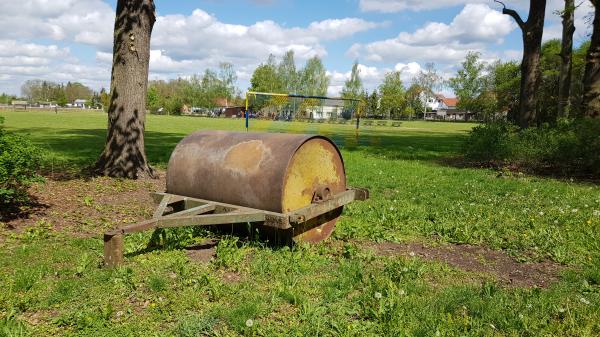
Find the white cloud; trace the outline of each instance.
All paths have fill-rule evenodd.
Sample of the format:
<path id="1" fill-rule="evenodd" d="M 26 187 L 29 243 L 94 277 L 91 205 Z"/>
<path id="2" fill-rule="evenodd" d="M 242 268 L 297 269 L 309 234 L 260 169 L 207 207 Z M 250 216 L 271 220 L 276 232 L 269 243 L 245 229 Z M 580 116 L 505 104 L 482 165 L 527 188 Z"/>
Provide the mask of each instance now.
<path id="1" fill-rule="evenodd" d="M 203 72 L 207 68 L 215 68 L 222 62 L 231 62 L 237 67 L 239 77 L 243 82 L 249 79 L 254 68 L 270 54 L 280 56 L 290 49 L 295 51 L 297 60 L 301 62 L 313 56 L 323 57 L 328 54 L 323 42 L 346 38 L 385 25 L 356 18 L 329 19 L 313 22 L 303 27 L 286 27 L 273 21 L 267 20 L 248 25 L 233 24 L 222 22 L 217 17 L 197 8 L 190 15 L 167 15 L 158 17 L 153 32 L 150 70 L 152 78 L 170 78 Z M 115 11 L 107 2 L 100 0 L 23 0 L 19 1 L 0 1 L 0 63 L 5 84 L 9 75 L 12 81 L 21 82 L 32 76 L 57 81 L 63 78 L 78 80 L 69 74 L 82 76 L 82 81 L 92 82 L 91 75 L 97 75 L 95 82 L 106 86 L 110 77 L 110 67 L 112 60 L 112 42 Z M 95 48 L 95 59 L 82 61 L 75 58 L 68 48 L 62 48 L 57 45 L 69 45 L 75 52 L 81 43 Z M 56 43 L 39 44 L 23 43 L 34 39 L 55 41 Z M 10 83 L 13 93 L 16 84 Z M 52 73 L 52 69 L 63 72 Z M 10 86 L 3 84 L 2 90 Z"/>
<path id="2" fill-rule="evenodd" d="M 73 41 L 95 46 L 108 51 L 112 45 L 112 32 L 115 13 L 105 1 L 97 0 L 22 0 L 20 1 L 0 1 L 0 38 L 11 39 L 44 38 L 55 40 Z"/>
<path id="3" fill-rule="evenodd" d="M 505 37 L 513 31 L 516 27 L 511 18 L 502 14 L 486 5 L 478 4 L 470 4 L 465 6 L 461 12 L 449 24 L 436 22 L 431 22 L 411 33 L 402 31 L 396 38 L 373 42 L 365 45 L 355 44 L 348 50 L 347 55 L 355 57 L 363 55 L 368 61 L 392 63 L 411 61 L 425 62 L 430 61 L 441 63 L 455 63 L 463 59 L 470 50 L 484 51 L 486 46 L 491 43 L 501 43 Z"/>
<path id="4" fill-rule="evenodd" d="M 366 12 L 372 12 L 393 13 L 407 10 L 416 11 L 421 11 L 432 10 L 457 6 L 461 6 L 466 4 L 481 3 L 490 3 L 492 0 L 432 0 L 428 1 L 418 0 L 360 0 L 359 5 L 361 9 Z M 513 0 L 511 1 L 506 1 L 516 8 L 522 8 L 528 5 L 528 0 Z"/>
<path id="5" fill-rule="evenodd" d="M 265 59 L 270 53 L 279 56 L 291 49 L 295 51 L 298 60 L 304 60 L 314 56 L 324 57 L 327 53 L 321 42 L 348 37 L 360 32 L 366 31 L 382 25 L 356 18 L 330 19 L 311 23 L 305 28 L 298 27 L 286 28 L 273 21 L 261 21 L 249 26 L 224 23 L 220 21 L 215 17 L 197 8 L 190 16 L 178 15 L 169 15 L 158 18 L 153 35 L 152 44 L 154 49 L 168 50 L 170 56 L 176 59 L 211 59 L 215 64 L 224 60 L 235 61 L 245 64 L 249 62 L 258 63 Z"/>

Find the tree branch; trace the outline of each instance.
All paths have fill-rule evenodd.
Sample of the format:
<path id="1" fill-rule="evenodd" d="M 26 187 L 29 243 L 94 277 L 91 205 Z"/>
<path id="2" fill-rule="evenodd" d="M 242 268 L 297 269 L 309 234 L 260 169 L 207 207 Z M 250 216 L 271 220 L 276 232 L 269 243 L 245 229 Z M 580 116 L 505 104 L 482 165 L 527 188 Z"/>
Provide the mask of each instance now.
<path id="1" fill-rule="evenodd" d="M 525 29 L 525 23 L 520 16 L 516 11 L 512 9 L 508 9 L 504 3 L 500 1 L 496 0 L 493 1 L 496 2 L 502 5 L 503 7 L 502 13 L 510 16 L 514 19 L 523 32 Z"/>

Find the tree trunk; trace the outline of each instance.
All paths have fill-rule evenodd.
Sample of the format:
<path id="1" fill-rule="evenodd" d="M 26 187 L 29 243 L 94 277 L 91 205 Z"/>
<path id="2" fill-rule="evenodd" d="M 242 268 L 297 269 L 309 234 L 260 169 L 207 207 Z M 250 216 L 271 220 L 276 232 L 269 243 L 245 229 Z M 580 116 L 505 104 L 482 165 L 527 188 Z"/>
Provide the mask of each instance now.
<path id="1" fill-rule="evenodd" d="M 600 115 L 600 0 L 591 0 L 591 1 L 595 8 L 595 16 L 593 24 L 593 30 L 590 47 L 586 59 L 586 65 L 584 79 L 583 111 L 586 116 L 598 118 Z"/>
<path id="2" fill-rule="evenodd" d="M 155 6 L 153 0 L 118 0 L 117 5 L 114 32 L 113 61 L 111 82 L 110 101 L 108 112 L 108 129 L 106 145 L 95 166 L 97 174 L 134 179 L 144 176 L 153 176 L 153 170 L 148 164 L 145 152 L 144 137 L 146 104 L 150 51 L 150 39 L 155 19 Z"/>
<path id="3" fill-rule="evenodd" d="M 521 67 L 521 84 L 520 91 L 519 112 L 517 116 L 514 116 L 517 123 L 521 128 L 526 128 L 534 124 L 536 120 L 537 98 L 537 92 L 539 87 L 540 77 L 540 56 L 546 5 L 546 0 L 530 0 L 530 5 L 528 18 L 525 23 L 516 11 L 508 8 L 501 1 L 494 0 L 504 6 L 503 13 L 512 17 L 516 22 L 522 31 L 523 45 L 524 52 Z"/>
<path id="4" fill-rule="evenodd" d="M 558 114 L 561 118 L 569 115 L 570 99 L 570 93 L 572 74 L 572 62 L 573 40 L 573 36 L 575 32 L 574 16 L 575 8 L 574 0 L 565 0 L 565 7 L 562 16 L 562 37 L 561 60 L 561 65 L 559 79 Z"/>

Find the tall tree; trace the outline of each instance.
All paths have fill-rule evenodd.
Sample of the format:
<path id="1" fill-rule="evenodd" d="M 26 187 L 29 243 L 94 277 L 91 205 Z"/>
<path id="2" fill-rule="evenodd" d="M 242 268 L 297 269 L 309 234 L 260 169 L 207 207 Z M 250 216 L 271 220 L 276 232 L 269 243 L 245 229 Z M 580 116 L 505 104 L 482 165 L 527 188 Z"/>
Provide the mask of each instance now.
<path id="1" fill-rule="evenodd" d="M 477 52 L 469 52 L 466 57 L 465 61 L 462 64 L 462 68 L 458 70 L 457 75 L 449 80 L 449 86 L 453 89 L 459 100 L 458 104 L 458 108 L 477 113 L 481 113 L 477 110 L 481 107 L 478 100 L 485 89 L 485 80 L 483 73 L 486 68 L 485 63 L 481 62 L 480 59 L 481 54 Z"/>
<path id="2" fill-rule="evenodd" d="M 150 40 L 152 31 L 156 18 L 154 0 L 118 0 L 116 8 L 116 17 L 114 29 L 113 60 L 110 93 L 111 97 L 108 112 L 108 130 L 105 148 L 96 163 L 95 170 L 98 174 L 135 179 L 142 176 L 154 176 L 153 171 L 147 161 L 144 142 L 145 118 L 150 53 Z"/>
<path id="3" fill-rule="evenodd" d="M 439 89 L 442 82 L 442 77 L 438 74 L 434 63 L 430 62 L 425 65 L 425 70 L 420 70 L 415 82 L 422 90 L 420 94 L 425 99 L 422 105 L 423 111 L 423 117 L 425 118 L 427 106 L 427 102 L 432 101 L 435 97 L 435 91 Z"/>
<path id="4" fill-rule="evenodd" d="M 520 127 L 526 128 L 534 124 L 536 120 L 537 96 L 537 91 L 539 86 L 540 70 L 540 57 L 544 23 L 546 4 L 547 0 L 530 0 L 529 13 L 527 21 L 523 21 L 520 15 L 514 10 L 508 9 L 504 3 L 497 0 L 493 0 L 503 5 L 503 14 L 511 16 L 516 22 L 520 28 L 522 33 L 523 47 L 523 58 L 521 64 L 521 83 L 520 92 L 519 113 L 516 117 L 516 121 Z"/>
<path id="5" fill-rule="evenodd" d="M 396 118 L 400 117 L 404 111 L 406 101 L 405 94 L 405 90 L 401 78 L 401 71 L 393 71 L 386 74 L 383 83 L 380 85 L 379 90 L 381 98 L 380 108 L 383 113 L 387 114 L 387 118 L 395 117 Z"/>
<path id="6" fill-rule="evenodd" d="M 493 75 L 493 86 L 496 99 L 496 112 L 507 112 L 510 119 L 518 113 L 519 104 L 520 84 L 520 65 L 515 61 L 511 61 L 504 63 L 498 61 L 492 65 L 490 71 Z"/>
<path id="7" fill-rule="evenodd" d="M 302 94 L 313 96 L 324 96 L 326 95 L 330 80 L 328 76 L 325 68 L 320 58 L 316 56 L 307 61 L 306 66 L 300 71 L 300 86 Z"/>
<path id="8" fill-rule="evenodd" d="M 359 99 L 363 90 L 363 86 L 362 81 L 360 77 L 360 70 L 358 62 L 355 62 L 353 65 L 349 80 L 347 79 L 341 93 L 343 98 L 355 99 Z"/>
<path id="9" fill-rule="evenodd" d="M 558 112 L 559 116 L 566 116 L 569 114 L 570 96 L 572 73 L 573 36 L 575 32 L 575 25 L 574 21 L 575 5 L 574 0 L 565 0 L 565 6 L 562 14 L 562 23 L 561 58 L 558 101 Z"/>
<path id="10" fill-rule="evenodd" d="M 281 62 L 279 63 L 277 71 L 278 75 L 281 80 L 286 93 L 295 93 L 298 89 L 298 74 L 295 63 L 294 54 L 294 50 L 289 50 L 282 58 Z"/>
<path id="11" fill-rule="evenodd" d="M 600 116 L 600 0 L 590 0 L 594 7 L 595 11 L 594 15 L 593 30 L 590 46 L 587 53 L 584 80 L 583 113 L 587 116 L 599 118 Z"/>
<path id="12" fill-rule="evenodd" d="M 251 87 L 251 91 L 263 92 L 272 93 L 284 93 L 285 90 L 281 81 L 274 66 L 268 63 L 266 64 L 262 64 L 255 69 L 252 76 L 250 81 Z"/>

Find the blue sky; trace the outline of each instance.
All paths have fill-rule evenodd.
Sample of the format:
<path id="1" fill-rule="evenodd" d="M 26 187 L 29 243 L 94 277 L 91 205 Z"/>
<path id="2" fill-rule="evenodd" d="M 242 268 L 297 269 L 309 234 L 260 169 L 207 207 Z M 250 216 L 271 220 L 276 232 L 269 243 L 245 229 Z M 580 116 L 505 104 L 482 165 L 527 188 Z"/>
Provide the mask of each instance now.
<path id="1" fill-rule="evenodd" d="M 408 84 L 427 62 L 434 62 L 441 75 L 451 77 L 468 51 L 479 51 L 485 61 L 520 59 L 521 33 L 509 17 L 501 14 L 499 5 L 490 0 L 442 0 L 430 1 L 408 0 L 186 0 L 155 0 L 158 18 L 152 38 L 150 79 L 168 79 L 201 73 L 207 68 L 217 68 L 220 62 L 232 62 L 237 70 L 240 91 L 247 89 L 252 71 L 271 53 L 279 57 L 289 49 L 295 50 L 297 66 L 301 67 L 308 58 L 316 55 L 322 58 L 331 78 L 330 95 L 339 93 L 355 59 L 360 63 L 361 75 L 367 89 L 375 89 L 386 73 L 395 70 L 402 71 L 404 81 Z M 58 82 L 79 81 L 97 90 L 109 86 L 112 39 L 115 0 L 23 0 L 0 2 L 0 91 L 19 95 L 21 83 L 36 78 Z M 553 12 L 561 7 L 561 0 L 548 0 L 545 39 L 560 37 L 560 20 Z M 585 16 L 590 12 L 587 2 L 576 11 L 577 32 L 576 41 L 581 42 L 585 39 L 587 28 Z M 526 17 L 528 0 L 506 0 L 508 4 Z"/>

